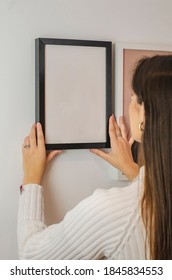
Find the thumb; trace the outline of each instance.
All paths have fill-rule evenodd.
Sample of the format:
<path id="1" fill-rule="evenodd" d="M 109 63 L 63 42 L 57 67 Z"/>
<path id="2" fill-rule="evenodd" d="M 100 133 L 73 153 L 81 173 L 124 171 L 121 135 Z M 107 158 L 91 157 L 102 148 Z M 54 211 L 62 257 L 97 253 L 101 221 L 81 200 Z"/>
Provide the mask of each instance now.
<path id="1" fill-rule="evenodd" d="M 55 156 L 56 156 L 62 153 L 62 151 L 58 150 L 54 150 L 56 151 L 51 151 L 53 152 L 48 153 L 47 158 L 47 164 L 55 158 Z"/>

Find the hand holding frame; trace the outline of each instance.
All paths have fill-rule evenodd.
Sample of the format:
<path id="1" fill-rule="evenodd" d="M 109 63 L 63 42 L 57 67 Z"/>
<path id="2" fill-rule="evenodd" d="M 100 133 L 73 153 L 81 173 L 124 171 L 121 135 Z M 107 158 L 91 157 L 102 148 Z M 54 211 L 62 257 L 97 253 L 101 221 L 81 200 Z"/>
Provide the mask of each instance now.
<path id="1" fill-rule="evenodd" d="M 134 161 L 132 156 L 131 147 L 132 142 L 133 144 L 133 139 L 131 138 L 128 142 L 126 128 L 123 117 L 120 117 L 120 128 L 117 124 L 113 115 L 109 118 L 109 132 L 111 148 L 111 152 L 107 153 L 101 150 L 97 149 L 91 149 L 90 151 L 95 154 L 102 158 L 108 162 L 113 166 L 118 169 L 127 176 L 129 180 L 132 180 L 138 175 L 139 171 L 139 167 Z"/>

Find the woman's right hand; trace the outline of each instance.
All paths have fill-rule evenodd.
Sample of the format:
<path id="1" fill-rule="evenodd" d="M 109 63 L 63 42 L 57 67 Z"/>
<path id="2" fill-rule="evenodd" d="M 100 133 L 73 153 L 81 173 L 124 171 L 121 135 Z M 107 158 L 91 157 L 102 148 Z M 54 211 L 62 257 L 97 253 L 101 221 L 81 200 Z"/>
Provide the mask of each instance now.
<path id="1" fill-rule="evenodd" d="M 126 127 L 124 121 L 124 117 L 120 117 L 119 123 L 119 127 L 117 124 L 113 115 L 109 118 L 109 132 L 111 148 L 111 152 L 107 153 L 101 150 L 97 149 L 91 149 L 90 151 L 95 154 L 107 161 L 109 163 L 116 168 L 117 168 L 128 177 L 129 180 L 132 180 L 138 175 L 139 171 L 139 167 L 134 161 L 132 156 L 131 147 L 132 143 L 134 142 L 132 138 L 128 141 L 127 136 L 127 132 Z"/>

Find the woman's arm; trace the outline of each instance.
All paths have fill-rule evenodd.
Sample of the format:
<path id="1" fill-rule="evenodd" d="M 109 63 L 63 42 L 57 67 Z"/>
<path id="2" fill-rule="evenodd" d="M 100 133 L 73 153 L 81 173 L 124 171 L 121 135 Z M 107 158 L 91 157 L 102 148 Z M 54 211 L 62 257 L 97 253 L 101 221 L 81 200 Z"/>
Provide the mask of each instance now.
<path id="1" fill-rule="evenodd" d="M 18 253 L 20 259 L 80 259 L 84 258 L 88 259 L 101 258 L 102 254 L 102 244 L 101 240 L 102 236 L 99 234 L 99 230 L 96 230 L 97 224 L 101 219 L 101 212 L 97 206 L 97 198 L 92 196 L 76 206 L 73 210 L 67 213 L 64 219 L 61 223 L 52 225 L 47 227 L 44 220 L 44 203 L 43 188 L 40 184 L 47 164 L 56 155 L 60 153 L 60 151 L 53 151 L 46 157 L 46 153 L 43 134 L 41 125 L 39 123 L 32 126 L 29 136 L 25 138 L 22 149 L 23 153 L 23 167 L 24 173 L 23 184 L 23 188 L 19 198 L 18 219 L 17 227 L 18 243 Z M 94 215 L 94 219 L 90 218 Z"/>
<path id="2" fill-rule="evenodd" d="M 44 210 L 43 189 L 41 186 L 34 184 L 25 185 L 19 199 L 18 226 L 18 250 L 20 259 L 57 259 L 61 260 L 68 259 L 100 259 L 104 258 L 111 259 L 117 259 L 121 256 L 127 256 L 129 260 L 135 253 L 138 258 L 138 250 L 133 249 L 139 246 L 144 247 L 144 242 L 141 237 L 142 235 L 139 224 L 139 188 L 138 179 L 130 185 L 124 188 L 112 188 L 107 190 L 99 189 L 94 192 L 94 194 L 82 201 L 70 211 L 65 216 L 62 222 L 47 227 L 44 221 Z M 144 256 L 144 251 L 140 254 Z"/>
<path id="3" fill-rule="evenodd" d="M 102 247 L 104 238 L 101 233 L 102 221 L 105 214 L 102 215 L 102 210 L 100 209 L 104 199 L 99 195 L 96 194 L 84 200 L 73 209 L 66 214 L 62 222 L 47 227 L 44 221 L 44 211 L 43 188 L 38 185 L 32 184 L 30 185 L 25 185 L 19 199 L 18 222 L 18 249 L 19 259 L 100 259 L 103 255 L 103 247 Z M 108 223 L 108 216 L 107 221 Z"/>

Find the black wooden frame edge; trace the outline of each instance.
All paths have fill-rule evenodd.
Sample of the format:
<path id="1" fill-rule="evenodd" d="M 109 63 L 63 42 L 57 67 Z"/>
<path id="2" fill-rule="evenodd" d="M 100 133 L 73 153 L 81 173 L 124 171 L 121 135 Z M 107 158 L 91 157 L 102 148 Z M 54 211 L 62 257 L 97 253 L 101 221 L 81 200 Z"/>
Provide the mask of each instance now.
<path id="1" fill-rule="evenodd" d="M 97 143 L 96 142 L 92 143 L 72 143 L 68 144 L 70 143 L 62 144 L 46 144 L 45 147 L 46 145 L 46 150 L 54 150 L 58 149 L 60 150 L 77 149 L 83 149 L 100 148 L 110 148 L 108 144 L 105 142 L 101 142 Z"/>
<path id="2" fill-rule="evenodd" d="M 106 134 L 106 147 L 109 148 L 110 146 L 109 128 L 109 117 L 111 116 L 112 112 L 112 77 L 112 43 L 111 43 L 107 45 L 106 52 L 106 129 L 107 127 Z M 109 72 L 108 70 L 109 68 Z"/>
<path id="3" fill-rule="evenodd" d="M 38 39 L 36 39 L 35 42 L 35 116 L 36 122 L 41 122 L 43 129 L 45 125 L 44 118 L 44 113 L 43 111 L 41 112 L 40 108 L 44 108 L 45 107 L 44 94 L 45 89 L 44 82 L 45 77 L 44 76 L 44 68 L 45 64 L 44 51 L 44 44 Z M 43 92 L 42 96 L 41 93 L 41 92 Z"/>
<path id="4" fill-rule="evenodd" d="M 42 41 L 41 42 L 45 45 L 56 45 L 58 42 L 58 45 L 66 45 L 83 46 L 92 46 L 103 47 L 107 47 L 107 46 L 112 44 L 112 42 L 110 41 L 105 41 L 87 40 L 70 39 L 52 38 L 37 38 L 36 40 Z"/>
<path id="5" fill-rule="evenodd" d="M 108 41 L 96 41 L 86 40 L 64 39 L 41 38 L 37 38 L 35 41 L 35 118 L 36 122 L 41 122 L 44 134 L 45 136 L 45 111 L 41 112 L 40 108 L 45 108 L 45 77 L 44 73 L 45 59 L 45 45 L 50 44 L 55 45 L 53 44 L 64 45 L 85 46 L 106 47 L 106 129 L 107 127 L 106 134 L 106 142 L 92 143 L 78 143 L 56 144 L 46 144 L 46 150 L 63 149 L 78 149 L 101 148 L 110 148 L 109 127 L 109 118 L 112 113 L 112 53 L 112 42 Z"/>

